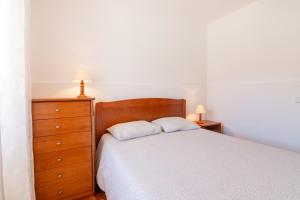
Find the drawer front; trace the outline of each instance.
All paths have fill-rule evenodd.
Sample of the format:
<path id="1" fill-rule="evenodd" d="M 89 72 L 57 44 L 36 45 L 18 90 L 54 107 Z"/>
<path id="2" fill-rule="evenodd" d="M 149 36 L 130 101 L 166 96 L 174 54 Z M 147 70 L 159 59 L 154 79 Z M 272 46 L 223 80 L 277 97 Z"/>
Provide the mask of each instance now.
<path id="1" fill-rule="evenodd" d="M 58 119 L 38 120 L 33 121 L 33 135 L 34 137 L 47 136 L 60 134 L 76 132 L 80 132 L 91 131 L 91 117 L 89 116 L 87 117 L 66 118 Z"/>
<path id="2" fill-rule="evenodd" d="M 86 146 L 91 146 L 91 132 L 82 132 L 78 133 L 74 133 L 66 135 L 63 134 L 61 135 L 50 136 L 33 138 L 33 147 L 35 155 L 58 151 L 65 150 L 73 148 L 85 147 Z"/>
<path id="3" fill-rule="evenodd" d="M 90 101 L 78 101 L 76 102 L 37 102 L 32 104 L 32 114 L 33 120 L 42 119 L 61 118 L 68 117 L 72 117 L 89 116 L 91 112 L 91 105 Z"/>
<path id="4" fill-rule="evenodd" d="M 47 200 L 66 199 L 76 199 L 76 195 L 81 195 L 82 193 L 86 193 L 90 192 L 91 195 L 92 193 L 92 182 L 90 178 L 86 179 L 83 179 L 79 181 L 67 181 L 63 183 L 55 184 L 50 185 L 46 187 L 36 188 L 36 196 L 37 200 Z M 70 197 L 74 196 L 73 197 L 73 198 Z"/>
<path id="5" fill-rule="evenodd" d="M 51 169 L 49 170 L 40 171 L 35 173 L 35 185 L 37 189 L 39 188 L 46 187 L 50 186 L 54 184 L 58 184 L 72 181 L 73 182 L 83 179 L 90 179 L 91 182 L 92 180 L 92 171 L 91 162 L 82 162 L 84 163 L 80 163 L 63 167 Z"/>
<path id="6" fill-rule="evenodd" d="M 51 153 L 39 154 L 35 155 L 34 159 L 35 163 L 35 171 L 39 171 L 44 170 L 56 168 L 74 164 L 81 162 L 86 162 L 91 161 L 91 147 L 87 147 L 83 148 L 80 148 L 62 151 L 52 152 Z"/>

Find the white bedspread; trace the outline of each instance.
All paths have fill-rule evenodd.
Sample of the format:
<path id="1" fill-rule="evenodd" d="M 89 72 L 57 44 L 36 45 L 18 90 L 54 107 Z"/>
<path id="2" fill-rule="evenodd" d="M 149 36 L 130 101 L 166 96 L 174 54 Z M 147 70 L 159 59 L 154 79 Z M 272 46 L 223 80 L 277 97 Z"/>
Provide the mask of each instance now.
<path id="1" fill-rule="evenodd" d="M 200 129 L 197 130 L 155 135 L 132 140 L 119 142 L 108 134 L 104 135 L 97 150 L 97 183 L 106 193 L 108 200 L 300 200 L 300 155 L 295 153 L 219 134 Z"/>

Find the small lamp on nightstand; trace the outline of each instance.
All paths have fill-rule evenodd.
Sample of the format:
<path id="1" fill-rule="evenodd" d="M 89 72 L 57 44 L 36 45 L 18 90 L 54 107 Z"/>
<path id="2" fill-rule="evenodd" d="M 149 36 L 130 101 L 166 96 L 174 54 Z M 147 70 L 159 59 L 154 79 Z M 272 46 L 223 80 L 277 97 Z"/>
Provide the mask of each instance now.
<path id="1" fill-rule="evenodd" d="M 202 114 L 205 114 L 206 112 L 205 107 L 202 105 L 198 105 L 196 109 L 196 113 L 199 114 L 199 122 L 202 121 Z"/>
<path id="2" fill-rule="evenodd" d="M 93 81 L 87 80 L 75 80 L 72 82 L 79 83 L 80 83 L 80 94 L 76 97 L 79 98 L 86 98 L 89 97 L 85 95 L 84 91 L 85 83 L 90 83 Z"/>

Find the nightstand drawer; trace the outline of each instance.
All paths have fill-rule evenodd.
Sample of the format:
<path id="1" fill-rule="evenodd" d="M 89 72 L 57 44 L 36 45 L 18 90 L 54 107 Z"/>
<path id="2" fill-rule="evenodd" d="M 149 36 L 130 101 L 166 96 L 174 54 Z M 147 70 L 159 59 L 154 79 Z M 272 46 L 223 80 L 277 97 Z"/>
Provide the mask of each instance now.
<path id="1" fill-rule="evenodd" d="M 73 196 L 78 196 L 84 194 L 91 195 L 93 190 L 92 186 L 92 182 L 90 178 L 86 179 L 84 179 L 77 181 L 67 181 L 63 183 L 48 185 L 50 186 L 44 187 L 36 188 L 36 196 L 37 200 L 46 200 L 65 199 L 77 199 L 78 197 L 77 198 L 73 198 Z"/>
<path id="2" fill-rule="evenodd" d="M 33 121 L 33 135 L 34 137 L 47 136 L 60 134 L 76 132 L 80 132 L 91 131 L 91 120 L 90 116 L 86 117 L 66 118 L 59 119 L 39 120 L 37 120 Z"/>
<path id="3" fill-rule="evenodd" d="M 89 101 L 78 101 L 74 102 L 36 102 L 32 104 L 32 114 L 33 120 L 42 119 L 60 118 L 69 117 L 71 117 L 90 116 L 91 110 L 90 111 L 91 106 Z"/>
<path id="4" fill-rule="evenodd" d="M 35 182 L 36 188 L 47 187 L 52 185 L 53 184 L 63 183 L 69 181 L 75 182 L 76 181 L 81 179 L 85 179 L 92 178 L 92 171 L 91 162 L 82 162 L 84 163 L 80 163 L 63 167 L 47 170 L 36 172 L 35 177 Z"/>
<path id="5" fill-rule="evenodd" d="M 220 133 L 221 133 L 222 135 L 223 131 L 222 123 L 218 122 L 216 122 L 208 120 L 204 120 L 200 121 L 194 122 L 197 123 L 201 128 L 215 132 Z"/>
<path id="6" fill-rule="evenodd" d="M 47 153 L 75 148 L 83 147 L 87 146 L 91 146 L 91 132 L 79 132 L 81 133 L 64 134 L 60 135 L 50 136 L 41 137 L 33 138 L 33 147 L 35 155 Z"/>
<path id="7" fill-rule="evenodd" d="M 90 147 L 86 147 L 84 148 L 80 148 L 62 151 L 48 153 L 35 155 L 35 171 L 39 171 L 44 170 L 56 168 L 78 163 L 81 162 L 87 162 L 91 161 L 91 149 Z"/>

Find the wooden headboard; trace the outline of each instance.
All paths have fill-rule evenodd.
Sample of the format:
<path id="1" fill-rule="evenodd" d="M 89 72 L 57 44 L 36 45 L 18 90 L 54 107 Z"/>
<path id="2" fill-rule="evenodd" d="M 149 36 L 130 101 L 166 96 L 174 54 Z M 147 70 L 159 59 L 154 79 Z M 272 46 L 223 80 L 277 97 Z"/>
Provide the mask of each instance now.
<path id="1" fill-rule="evenodd" d="M 96 122 L 96 140 L 97 145 L 102 135 L 105 133 L 106 129 L 115 124 L 120 123 L 139 120 L 143 120 L 150 121 L 163 117 L 186 117 L 186 101 L 183 99 L 175 99 L 153 98 L 145 98 L 143 99 L 133 99 L 125 100 L 110 102 L 100 102 L 96 103 L 96 114 L 95 118 Z"/>

